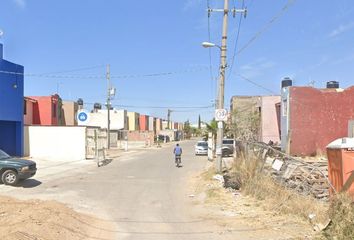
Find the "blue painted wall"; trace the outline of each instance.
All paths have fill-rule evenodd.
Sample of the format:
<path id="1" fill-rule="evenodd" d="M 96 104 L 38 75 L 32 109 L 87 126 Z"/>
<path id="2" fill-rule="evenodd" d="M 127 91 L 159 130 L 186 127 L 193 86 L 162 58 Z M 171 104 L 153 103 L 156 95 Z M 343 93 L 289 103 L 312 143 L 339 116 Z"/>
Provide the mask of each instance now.
<path id="1" fill-rule="evenodd" d="M 3 59 L 3 47 L 0 43 L 0 148 L 14 156 L 23 156 L 23 130 L 24 88 L 24 79 L 23 75 L 24 71 L 24 67 L 20 65 L 7 61 Z M 6 72 L 14 72 L 19 74 L 4 73 Z"/>

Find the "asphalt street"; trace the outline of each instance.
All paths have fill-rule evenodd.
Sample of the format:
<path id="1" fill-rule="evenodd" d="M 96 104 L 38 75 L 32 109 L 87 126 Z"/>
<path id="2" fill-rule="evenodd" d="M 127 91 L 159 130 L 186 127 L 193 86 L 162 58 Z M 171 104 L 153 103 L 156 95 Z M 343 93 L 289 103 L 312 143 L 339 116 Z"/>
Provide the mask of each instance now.
<path id="1" fill-rule="evenodd" d="M 207 156 L 194 156 L 194 141 L 185 141 L 181 143 L 183 150 L 181 169 L 174 166 L 173 143 L 161 148 L 155 148 L 130 152 L 123 154 L 104 167 L 97 168 L 94 164 L 75 165 L 76 169 L 72 171 L 67 169 L 56 176 L 56 174 L 40 176 L 32 180 L 25 181 L 22 186 L 15 188 L 1 185 L 1 193 L 20 198 L 31 199 L 35 198 L 55 200 L 66 203 L 79 211 L 92 214 L 116 223 L 116 239 L 134 239 L 138 240 L 149 239 L 173 240 L 178 239 L 235 239 L 235 232 L 225 233 L 222 228 L 210 220 L 201 217 L 193 204 L 189 195 L 191 194 L 189 183 L 191 175 L 199 172 L 205 168 L 207 161 Z M 31 186 L 34 180 L 41 183 Z"/>

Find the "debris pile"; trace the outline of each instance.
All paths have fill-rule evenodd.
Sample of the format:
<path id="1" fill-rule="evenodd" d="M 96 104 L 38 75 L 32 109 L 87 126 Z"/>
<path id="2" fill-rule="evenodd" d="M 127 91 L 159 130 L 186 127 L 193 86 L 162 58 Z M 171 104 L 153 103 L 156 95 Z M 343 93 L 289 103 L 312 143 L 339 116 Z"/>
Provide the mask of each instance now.
<path id="1" fill-rule="evenodd" d="M 261 144 L 255 144 L 253 151 L 264 163 L 261 171 L 268 171 L 279 183 L 304 195 L 309 195 L 322 200 L 327 200 L 329 197 L 329 190 L 333 187 L 328 178 L 328 163 L 323 158 L 318 161 L 306 161 L 300 158 L 292 157 L 285 154 L 267 145 Z"/>

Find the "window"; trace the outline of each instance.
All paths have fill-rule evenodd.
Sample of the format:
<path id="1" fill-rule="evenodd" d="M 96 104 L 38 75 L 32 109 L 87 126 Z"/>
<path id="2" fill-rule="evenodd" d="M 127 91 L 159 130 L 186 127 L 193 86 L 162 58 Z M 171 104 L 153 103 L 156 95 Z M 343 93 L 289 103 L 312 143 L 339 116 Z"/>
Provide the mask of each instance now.
<path id="1" fill-rule="evenodd" d="M 233 145 L 234 141 L 235 140 L 230 139 L 232 140 L 223 140 L 223 144 L 232 145 Z"/>
<path id="2" fill-rule="evenodd" d="M 52 105 L 52 117 L 55 118 L 56 118 L 57 114 L 57 105 L 58 104 L 54 103 Z"/>
<path id="3" fill-rule="evenodd" d="M 208 143 L 206 142 L 199 142 L 198 141 L 197 146 L 208 147 Z"/>
<path id="4" fill-rule="evenodd" d="M 288 108 L 287 99 L 286 99 L 282 101 L 282 108 L 283 116 L 287 116 Z"/>
<path id="5" fill-rule="evenodd" d="M 27 102 L 28 101 L 24 100 L 24 115 L 28 114 L 27 113 Z"/>

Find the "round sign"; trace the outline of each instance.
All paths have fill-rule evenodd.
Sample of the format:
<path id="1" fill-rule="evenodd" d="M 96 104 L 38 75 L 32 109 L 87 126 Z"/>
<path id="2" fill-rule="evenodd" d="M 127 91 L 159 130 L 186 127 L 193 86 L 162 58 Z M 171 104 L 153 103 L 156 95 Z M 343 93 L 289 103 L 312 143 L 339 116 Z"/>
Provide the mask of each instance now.
<path id="1" fill-rule="evenodd" d="M 215 120 L 218 121 L 226 121 L 227 119 L 227 110 L 225 109 L 216 109 L 215 112 Z"/>
<path id="2" fill-rule="evenodd" d="M 83 122 L 87 120 L 88 116 L 85 112 L 81 112 L 80 114 L 79 112 L 78 119 L 79 121 L 83 121 Z"/>
<path id="3" fill-rule="evenodd" d="M 86 125 L 88 123 L 89 117 L 89 113 L 85 110 L 80 110 L 79 112 L 78 110 L 77 117 L 78 125 Z"/>

